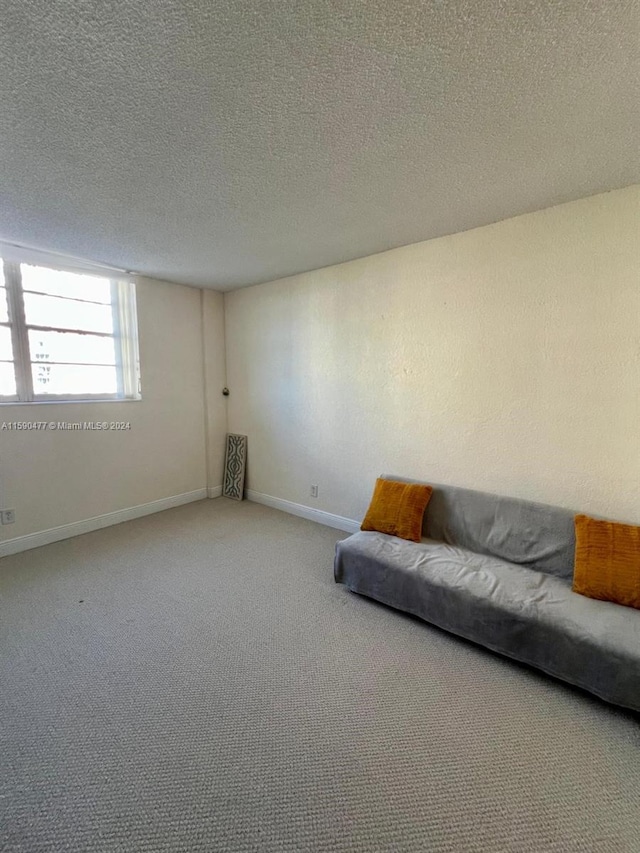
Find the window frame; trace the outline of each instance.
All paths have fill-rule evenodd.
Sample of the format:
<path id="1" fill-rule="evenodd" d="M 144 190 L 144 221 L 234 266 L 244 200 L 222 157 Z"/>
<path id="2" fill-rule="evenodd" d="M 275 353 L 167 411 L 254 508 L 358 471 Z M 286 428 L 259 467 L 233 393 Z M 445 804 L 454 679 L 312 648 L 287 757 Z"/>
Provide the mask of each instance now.
<path id="1" fill-rule="evenodd" d="M 0 321 L 0 326 L 10 328 L 16 386 L 16 395 L 0 395 L 0 406 L 31 405 L 80 402 L 128 402 L 141 400 L 141 393 L 135 284 L 129 275 L 119 275 L 114 271 L 91 266 L 87 268 L 58 263 L 53 264 L 37 257 L 16 257 L 13 252 L 6 257 L 0 243 L 0 261 L 4 269 L 4 286 L 6 290 L 8 313 L 8 321 Z M 115 368 L 118 391 L 113 394 L 39 394 L 34 391 L 29 336 L 29 331 L 33 329 L 63 333 L 101 335 L 82 328 L 67 329 L 26 323 L 21 264 L 28 264 L 57 271 L 98 276 L 109 281 L 111 288 L 110 304 L 113 318 L 113 334 L 101 336 L 113 338 L 115 351 Z"/>

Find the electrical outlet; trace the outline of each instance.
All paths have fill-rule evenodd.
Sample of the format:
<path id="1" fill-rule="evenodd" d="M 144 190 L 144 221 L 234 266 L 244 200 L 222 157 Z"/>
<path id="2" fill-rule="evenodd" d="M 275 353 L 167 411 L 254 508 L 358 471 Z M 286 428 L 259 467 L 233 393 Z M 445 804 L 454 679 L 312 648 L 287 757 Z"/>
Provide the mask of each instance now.
<path id="1" fill-rule="evenodd" d="M 8 510 L 0 511 L 0 518 L 2 525 L 14 524 L 15 520 L 15 510 L 10 509 Z"/>
<path id="2" fill-rule="evenodd" d="M 310 493 L 311 497 L 317 498 L 318 496 L 318 485 L 316 484 L 312 484 L 310 488 Z"/>

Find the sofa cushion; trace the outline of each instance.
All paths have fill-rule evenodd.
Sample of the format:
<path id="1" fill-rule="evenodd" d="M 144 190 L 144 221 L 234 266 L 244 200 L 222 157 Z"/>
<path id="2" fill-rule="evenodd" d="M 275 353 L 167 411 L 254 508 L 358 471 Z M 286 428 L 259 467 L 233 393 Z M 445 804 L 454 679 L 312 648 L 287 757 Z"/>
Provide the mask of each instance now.
<path id="1" fill-rule="evenodd" d="M 573 574 L 575 543 L 573 511 L 538 503 L 445 485 L 432 484 L 434 490 L 424 516 L 423 533 L 425 537 L 455 545 L 480 554 L 491 555 L 503 560 L 557 576 L 571 582 Z M 404 482 L 418 482 L 389 475 L 387 479 L 395 479 Z"/>
<path id="2" fill-rule="evenodd" d="M 440 627 L 584 688 L 613 703 L 640 711 L 640 611 L 590 599 L 574 593 L 568 583 L 557 577 L 458 547 L 428 540 L 415 544 L 378 533 L 360 532 L 336 544 L 335 578 L 353 591 L 415 615 Z"/>
<path id="3" fill-rule="evenodd" d="M 415 542 L 420 542 L 424 512 L 432 493 L 431 486 L 421 484 L 405 483 L 377 478 L 371 502 L 361 526 L 361 530 L 381 532 Z"/>
<path id="4" fill-rule="evenodd" d="M 575 592 L 592 598 L 609 601 L 640 609 L 640 527 L 603 520 L 594 519 L 584 515 L 579 515 L 575 517 L 576 545 L 573 588 Z"/>

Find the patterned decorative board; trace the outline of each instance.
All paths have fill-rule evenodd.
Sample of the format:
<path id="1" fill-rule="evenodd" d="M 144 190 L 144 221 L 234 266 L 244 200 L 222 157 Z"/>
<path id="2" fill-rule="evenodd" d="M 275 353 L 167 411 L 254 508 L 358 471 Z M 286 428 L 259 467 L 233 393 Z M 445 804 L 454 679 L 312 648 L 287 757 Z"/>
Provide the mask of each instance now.
<path id="1" fill-rule="evenodd" d="M 236 434 L 226 434 L 226 450 L 223 487 L 223 496 L 242 501 L 244 494 L 244 488 L 247 448 L 247 436 Z"/>

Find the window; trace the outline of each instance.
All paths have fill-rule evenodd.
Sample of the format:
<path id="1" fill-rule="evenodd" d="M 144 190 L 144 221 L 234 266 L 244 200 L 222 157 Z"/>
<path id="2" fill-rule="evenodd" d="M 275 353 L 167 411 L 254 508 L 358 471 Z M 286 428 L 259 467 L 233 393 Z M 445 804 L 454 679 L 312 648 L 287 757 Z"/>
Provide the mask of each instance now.
<path id="1" fill-rule="evenodd" d="M 23 402 L 140 399 L 135 297 L 135 285 L 131 281 L 97 275 L 92 272 L 71 271 L 5 259 L 0 264 L 0 402 Z"/>

